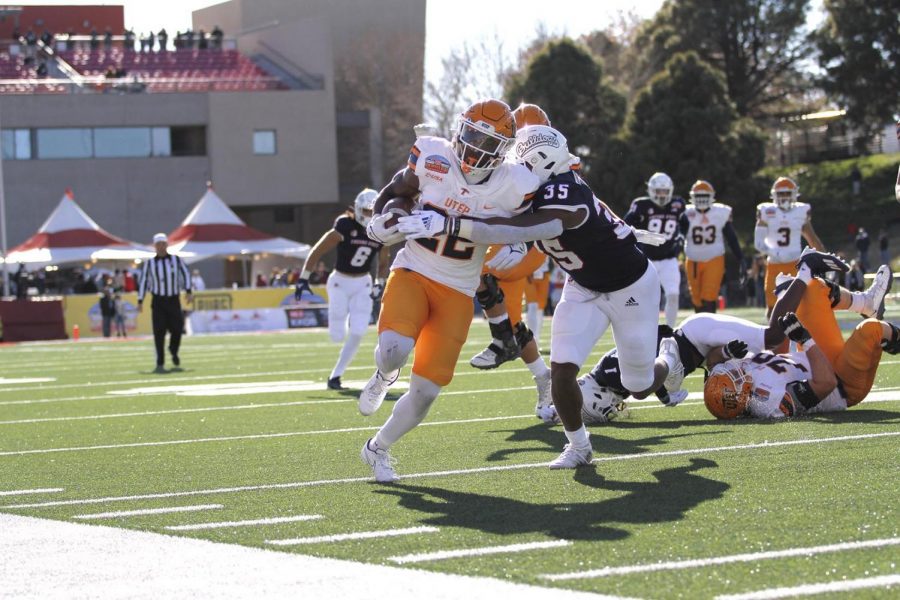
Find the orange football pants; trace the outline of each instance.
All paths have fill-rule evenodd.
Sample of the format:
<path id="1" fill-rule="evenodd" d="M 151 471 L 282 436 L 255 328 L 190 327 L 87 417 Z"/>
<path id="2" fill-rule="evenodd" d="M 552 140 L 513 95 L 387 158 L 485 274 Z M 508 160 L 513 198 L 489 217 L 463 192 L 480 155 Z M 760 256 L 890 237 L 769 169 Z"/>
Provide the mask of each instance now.
<path id="1" fill-rule="evenodd" d="M 526 304 L 536 303 L 542 313 L 546 307 L 549 297 L 550 279 L 549 272 L 541 278 L 530 278 L 527 282 L 525 290 Z"/>
<path id="2" fill-rule="evenodd" d="M 720 290 L 725 271 L 725 259 L 723 255 L 701 262 L 685 259 L 685 269 L 693 305 L 699 308 L 703 302 L 714 302 L 718 300 Z"/>
<path id="3" fill-rule="evenodd" d="M 506 309 L 513 327 L 522 320 L 522 302 L 527 286 L 527 279 L 544 263 L 545 255 L 535 247 L 532 247 L 520 263 L 510 269 L 500 271 L 486 267 L 483 268 L 483 273 L 489 273 L 497 277 L 500 287 L 504 294 Z M 491 245 L 485 256 L 486 263 L 504 246 L 499 245 Z"/>
<path id="4" fill-rule="evenodd" d="M 452 379 L 462 347 L 465 342 L 473 315 L 473 298 L 445 285 L 436 282 L 418 273 L 404 269 L 396 269 L 391 272 L 385 287 L 378 324 L 378 332 L 390 330 L 416 340 L 412 372 L 442 387 L 448 385 Z"/>

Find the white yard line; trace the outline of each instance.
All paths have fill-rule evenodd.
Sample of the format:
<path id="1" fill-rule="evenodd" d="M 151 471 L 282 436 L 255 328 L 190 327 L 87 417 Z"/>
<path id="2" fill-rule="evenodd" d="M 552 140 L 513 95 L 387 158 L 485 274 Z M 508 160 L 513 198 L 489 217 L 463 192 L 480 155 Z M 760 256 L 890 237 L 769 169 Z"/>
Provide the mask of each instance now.
<path id="1" fill-rule="evenodd" d="M 250 485 L 187 491 L 154 493 L 125 496 L 114 496 L 97 498 L 51 501 L 0 506 L 1 509 L 37 508 L 72 505 L 98 504 L 113 502 L 197 496 L 252 491 L 284 489 L 294 489 L 339 484 L 370 482 L 372 477 L 353 477 L 322 480 Z M 696 454 L 719 453 L 724 451 L 765 449 L 789 446 L 850 441 L 899 436 L 900 431 L 887 432 L 820 438 L 812 438 L 740 445 L 705 447 L 690 449 L 642 453 L 621 455 L 594 459 L 594 463 Z M 475 474 L 535 468 L 547 468 L 547 461 L 532 463 L 522 463 L 485 467 L 416 473 L 403 475 L 403 480 Z"/>
<path id="2" fill-rule="evenodd" d="M 4 491 L 0 491 L 0 497 L 8 496 L 27 495 L 33 494 L 54 493 L 63 492 L 65 488 L 38 488 L 36 489 L 8 490 Z"/>
<path id="3" fill-rule="evenodd" d="M 900 545 L 900 537 L 896 537 L 808 547 L 720 556 L 709 558 L 650 563 L 596 569 L 566 573 L 540 575 L 540 577 L 553 581 L 595 578 L 662 571 L 680 570 L 735 563 L 752 562 L 770 559 L 814 555 L 852 550 Z"/>
<path id="4" fill-rule="evenodd" d="M 58 521 L 0 514 L 0 579 L 3 583 L 1 596 L 13 598 L 116 598 L 184 600 L 207 597 L 222 600 L 253 598 L 339 598 L 343 600 L 370 600 L 375 597 L 396 600 L 457 600 L 461 598 L 515 598 L 519 600 L 610 600 L 614 597 L 507 582 L 490 578 L 465 576 L 307 556 L 301 554 L 212 542 L 206 540 L 91 524 Z"/>
<path id="5" fill-rule="evenodd" d="M 387 560 L 399 564 L 405 564 L 441 560 L 464 557 L 481 556 L 496 554 L 515 553 L 541 549 L 546 549 L 570 546 L 573 542 L 566 540 L 554 540 L 550 541 L 523 543 L 476 548 L 453 550 L 449 550 L 389 557 Z"/>
<path id="6" fill-rule="evenodd" d="M 261 526 L 277 524 L 290 523 L 318 520 L 324 518 L 322 515 L 298 515 L 294 516 L 265 518 L 250 520 L 238 521 L 216 522 L 200 523 L 172 526 L 166 526 L 165 529 L 173 531 L 191 531 L 251 526 Z"/>
<path id="7" fill-rule="evenodd" d="M 189 512 L 193 512 L 220 509 L 224 506 L 220 504 L 207 504 L 203 505 L 198 505 L 132 510 L 76 515 L 71 518 L 84 520 L 97 519 L 103 519 L 163 514 Z"/>
<path id="8" fill-rule="evenodd" d="M 359 532 L 321 536 L 306 537 L 271 540 L 265 540 L 266 544 L 277 546 L 290 546 L 323 543 L 330 543 L 344 541 L 369 539 L 421 534 L 426 533 L 435 533 L 439 531 L 438 527 L 426 526 L 414 527 L 386 530 Z"/>
<path id="9" fill-rule="evenodd" d="M 746 593 L 716 596 L 716 600 L 773 600 L 783 598 L 844 592 L 873 588 L 886 588 L 900 584 L 900 574 L 889 575 L 849 580 L 844 580 L 814 584 L 807 584 L 791 587 L 775 588 Z"/>

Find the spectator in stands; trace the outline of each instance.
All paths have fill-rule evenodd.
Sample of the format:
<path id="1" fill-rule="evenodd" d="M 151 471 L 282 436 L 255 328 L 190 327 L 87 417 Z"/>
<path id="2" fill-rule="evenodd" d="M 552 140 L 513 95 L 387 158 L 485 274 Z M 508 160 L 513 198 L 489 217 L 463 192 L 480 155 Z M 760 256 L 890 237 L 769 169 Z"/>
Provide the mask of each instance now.
<path id="1" fill-rule="evenodd" d="M 126 293 L 133 292 L 137 291 L 137 285 L 134 276 L 128 269 L 123 271 L 124 281 L 124 290 Z"/>
<path id="2" fill-rule="evenodd" d="M 120 293 L 116 292 L 113 298 L 114 301 L 116 337 L 120 337 L 124 338 L 127 337 L 125 303 L 122 298 Z"/>
<path id="3" fill-rule="evenodd" d="M 325 285 L 330 274 L 324 261 L 319 260 L 314 270 L 310 275 L 309 280 L 310 285 Z"/>
<path id="4" fill-rule="evenodd" d="M 45 29 L 42 33 L 40 40 L 44 43 L 44 45 L 48 47 L 52 48 L 53 40 L 54 37 L 52 33 Z"/>
<path id="5" fill-rule="evenodd" d="M 194 33 L 189 29 L 184 32 L 182 40 L 183 47 L 187 49 L 192 49 L 194 44 Z"/>
<path id="6" fill-rule="evenodd" d="M 40 296 L 44 295 L 46 291 L 46 273 L 44 269 L 38 269 L 34 276 L 34 282 Z"/>
<path id="7" fill-rule="evenodd" d="M 104 47 L 106 51 L 111 50 L 113 41 L 113 35 L 111 30 L 108 26 L 105 31 L 104 38 Z"/>
<path id="8" fill-rule="evenodd" d="M 74 37 L 76 34 L 74 29 L 70 28 L 67 33 L 66 43 L 65 47 L 66 51 L 70 51 L 74 50 L 75 44 Z"/>
<path id="9" fill-rule="evenodd" d="M 150 39 L 147 34 L 143 34 L 140 38 L 140 52 L 145 53 L 149 51 L 150 43 Z"/>
<path id="10" fill-rule="evenodd" d="M 48 68 L 46 60 L 41 60 L 36 70 L 37 77 L 42 78 L 47 77 L 48 73 Z"/>
<path id="11" fill-rule="evenodd" d="M 28 274 L 25 268 L 24 264 L 20 263 L 14 278 L 14 282 L 16 287 L 16 297 L 21 300 L 26 299 L 28 284 Z"/>
<path id="12" fill-rule="evenodd" d="M 149 41 L 148 48 L 148 52 L 153 52 L 155 47 L 156 39 L 155 33 L 151 31 L 148 37 Z"/>
<path id="13" fill-rule="evenodd" d="M 92 29 L 90 33 L 90 41 L 89 43 L 91 51 L 95 51 L 99 47 L 99 43 L 98 34 L 96 29 Z"/>
<path id="14" fill-rule="evenodd" d="M 206 289 L 205 282 L 200 273 L 198 269 L 193 269 L 192 274 L 192 286 L 193 290 L 198 291 L 202 291 Z"/>
<path id="15" fill-rule="evenodd" d="M 28 46 L 36 46 L 37 42 L 37 37 L 33 30 L 29 29 L 25 36 L 25 41 Z"/>
<path id="16" fill-rule="evenodd" d="M 107 79 L 112 79 L 117 78 L 117 71 L 115 66 L 111 64 L 107 68 L 103 76 Z"/>
<path id="17" fill-rule="evenodd" d="M 879 232 L 879 252 L 880 264 L 890 264 L 889 237 L 886 228 L 881 228 Z"/>
<path id="18" fill-rule="evenodd" d="M 115 292 L 121 292 L 124 288 L 125 276 L 124 278 L 124 273 L 121 269 L 116 269 L 114 273 L 113 278 L 112 285 Z"/>
<path id="19" fill-rule="evenodd" d="M 291 270 L 290 270 L 287 276 L 287 283 L 288 287 L 292 287 L 296 284 L 300 274 L 300 268 L 296 268 Z"/>
<path id="20" fill-rule="evenodd" d="M 112 289 L 107 287 L 103 291 L 99 304 L 102 320 L 102 336 L 107 338 L 111 336 L 112 323 L 116 315 L 115 302 L 113 296 Z"/>
<path id="21" fill-rule="evenodd" d="M 168 35 L 164 27 L 158 32 L 157 37 L 159 44 L 159 52 L 167 52 L 167 47 Z"/>
<path id="22" fill-rule="evenodd" d="M 96 282 L 93 277 L 88 274 L 87 272 L 82 275 L 83 280 L 82 293 L 90 294 L 94 294 L 98 293 L 98 288 Z"/>
<path id="23" fill-rule="evenodd" d="M 850 175 L 851 183 L 851 188 L 853 196 L 858 196 L 861 191 L 862 175 L 857 165 L 854 165 Z"/>
<path id="24" fill-rule="evenodd" d="M 212 47 L 215 49 L 221 49 L 223 44 L 223 40 L 224 34 L 220 27 L 216 25 L 211 33 Z"/>
<path id="25" fill-rule="evenodd" d="M 861 266 L 857 260 L 851 260 L 850 265 L 850 269 L 845 276 L 845 287 L 852 292 L 853 291 L 862 291 L 864 288 L 864 273 Z"/>
<path id="26" fill-rule="evenodd" d="M 204 30 L 201 29 L 197 34 L 198 40 L 198 49 L 203 50 L 208 49 L 208 39 Z"/>
<path id="27" fill-rule="evenodd" d="M 133 30 L 129 28 L 125 30 L 124 35 L 125 38 L 124 43 L 124 50 L 135 50 L 135 34 Z"/>
<path id="28" fill-rule="evenodd" d="M 855 244 L 858 251 L 858 257 L 859 265 L 863 273 L 869 272 L 869 265 L 868 254 L 870 243 L 869 235 L 868 234 L 864 227 L 860 227 L 855 239 Z"/>
<path id="29" fill-rule="evenodd" d="M 266 279 L 262 273 L 258 273 L 256 279 L 255 287 L 267 287 L 268 283 Z"/>

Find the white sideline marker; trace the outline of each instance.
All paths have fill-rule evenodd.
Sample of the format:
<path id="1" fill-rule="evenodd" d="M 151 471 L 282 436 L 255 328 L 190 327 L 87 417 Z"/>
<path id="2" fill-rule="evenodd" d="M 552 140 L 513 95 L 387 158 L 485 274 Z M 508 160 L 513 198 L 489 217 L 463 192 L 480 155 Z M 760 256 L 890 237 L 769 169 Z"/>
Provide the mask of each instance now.
<path id="1" fill-rule="evenodd" d="M 438 527 L 424 526 L 416 527 L 387 530 L 360 532 L 322 536 L 293 538 L 278 540 L 266 540 L 266 544 L 281 546 L 287 546 L 335 542 L 378 538 L 420 534 L 425 533 L 434 533 L 439 531 Z"/>
<path id="2" fill-rule="evenodd" d="M 201 523 L 172 526 L 166 526 L 164 529 L 174 531 L 189 531 L 239 527 L 267 525 L 308 521 L 322 519 L 323 515 L 297 515 L 295 516 L 266 518 L 251 520 L 221 522 Z"/>
<path id="3" fill-rule="evenodd" d="M 679 570 L 734 563 L 751 562 L 770 559 L 813 555 L 851 550 L 900 545 L 900 537 L 851 542 L 809 547 L 721 556 L 710 558 L 641 564 L 617 567 L 608 567 L 578 572 L 540 575 L 543 579 L 554 581 L 595 578 L 610 576 L 673 570 Z"/>
<path id="4" fill-rule="evenodd" d="M 900 574 L 889 575 L 849 580 L 845 580 L 814 584 L 807 584 L 791 587 L 775 588 L 739 594 L 717 596 L 715 600 L 772 600 L 789 597 L 815 595 L 834 592 L 842 592 L 879 587 L 885 588 L 896 585 L 900 585 Z"/>
<path id="5" fill-rule="evenodd" d="M 109 512 L 77 515 L 71 518 L 84 520 L 93 519 L 101 519 L 163 514 L 221 509 L 224 506 L 220 504 L 205 504 L 188 506 L 159 508 Z"/>
<path id="6" fill-rule="evenodd" d="M 423 562 L 456 558 L 521 552 L 539 549 L 545 549 L 569 546 L 573 543 L 567 540 L 552 540 L 554 541 L 534 542 L 477 548 L 441 551 L 389 557 L 388 560 L 398 564 L 403 564 Z"/>
<path id="7" fill-rule="evenodd" d="M 7 496 L 26 495 L 31 494 L 54 493 L 63 492 L 65 488 L 39 488 L 37 489 L 9 490 L 5 491 L 0 491 L 0 497 Z"/>

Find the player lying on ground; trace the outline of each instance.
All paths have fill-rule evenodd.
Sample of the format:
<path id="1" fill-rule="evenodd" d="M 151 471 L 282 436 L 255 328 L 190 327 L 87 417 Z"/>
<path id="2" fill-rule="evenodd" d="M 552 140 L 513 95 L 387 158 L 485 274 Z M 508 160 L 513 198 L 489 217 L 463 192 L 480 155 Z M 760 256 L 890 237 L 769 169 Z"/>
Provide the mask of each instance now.
<path id="1" fill-rule="evenodd" d="M 660 288 L 657 274 L 638 247 L 634 231 L 596 198 L 585 182 L 570 168 L 573 160 L 563 135 L 546 125 L 523 128 L 516 136 L 515 157 L 543 182 L 535 194 L 531 212 L 511 218 L 471 219 L 445 216 L 433 211 L 425 211 L 400 219 L 400 230 L 408 234 L 409 239 L 459 237 L 478 243 L 513 243 L 537 240 L 539 247 L 570 275 L 553 317 L 551 332 L 551 370 L 553 403 L 563 424 L 568 441 L 561 455 L 550 464 L 551 468 L 572 468 L 592 462 L 592 451 L 588 435 L 581 418 L 581 394 L 577 381 L 578 370 L 604 332 L 611 326 L 618 346 L 623 385 L 636 395 L 645 396 L 664 384 L 673 389 L 680 387 L 682 370 L 675 340 L 664 339 L 657 358 L 657 329 Z"/>
<path id="2" fill-rule="evenodd" d="M 829 271 L 846 272 L 848 265 L 833 256 L 810 249 L 805 250 L 799 262 L 800 284 L 789 286 L 792 279 L 788 279 L 775 306 L 769 325 L 765 326 L 729 315 L 697 314 L 686 319 L 674 332 L 686 376 L 702 366 L 707 356 L 719 346 L 725 354 L 719 358 L 730 358 L 746 352 L 757 353 L 780 346 L 786 337 L 778 323 L 778 317 L 795 311 L 813 325 L 822 346 L 829 349 L 844 345 L 835 320 L 833 310 L 852 310 L 865 318 L 883 315 L 884 299 L 891 286 L 891 274 L 886 265 L 879 269 L 871 286 L 866 292 L 851 292 L 812 274 L 821 275 Z M 602 357 L 590 374 L 578 378 L 584 398 L 583 416 L 586 423 L 602 423 L 624 415 L 626 408 L 624 402 L 629 395 L 618 377 L 618 357 L 614 348 Z M 674 406 L 688 396 L 684 389 L 659 398 L 665 405 Z M 830 349 L 826 355 L 833 354 Z"/>

